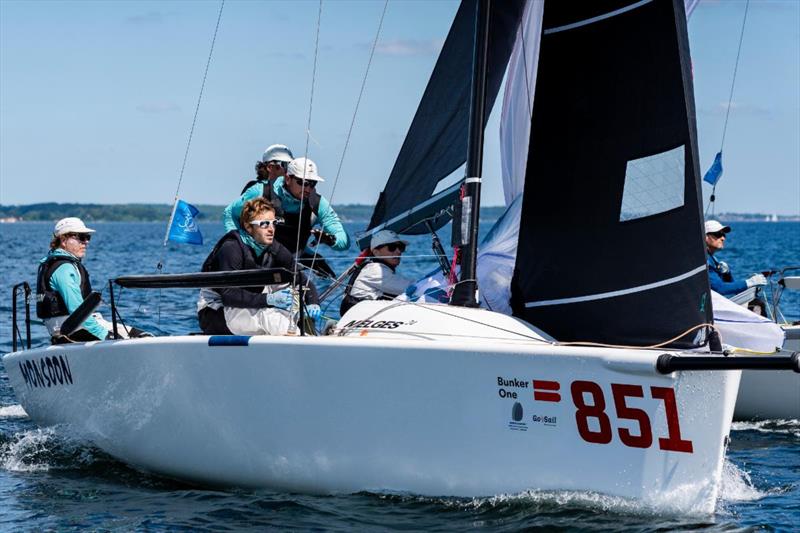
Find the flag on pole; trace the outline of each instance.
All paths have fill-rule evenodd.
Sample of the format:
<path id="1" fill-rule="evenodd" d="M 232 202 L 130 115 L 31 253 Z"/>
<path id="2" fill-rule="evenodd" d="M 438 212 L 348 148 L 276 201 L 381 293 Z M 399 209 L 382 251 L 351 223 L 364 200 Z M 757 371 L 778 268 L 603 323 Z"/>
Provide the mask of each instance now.
<path id="1" fill-rule="evenodd" d="M 721 177 L 723 172 L 722 163 L 721 161 L 722 153 L 718 152 L 711 166 L 704 176 L 703 181 L 707 182 L 713 186 L 715 186 L 718 181 Z"/>
<path id="2" fill-rule="evenodd" d="M 181 200 L 177 200 L 174 209 L 168 234 L 168 240 L 181 243 L 203 245 L 203 238 L 199 228 L 195 219 L 199 212 L 196 207 Z"/>

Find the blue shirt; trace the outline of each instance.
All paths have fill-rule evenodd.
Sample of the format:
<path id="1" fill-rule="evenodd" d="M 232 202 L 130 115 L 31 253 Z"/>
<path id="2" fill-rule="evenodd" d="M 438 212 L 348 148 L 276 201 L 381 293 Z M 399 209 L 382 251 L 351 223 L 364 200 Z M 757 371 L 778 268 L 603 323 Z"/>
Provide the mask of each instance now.
<path id="1" fill-rule="evenodd" d="M 49 281 L 49 287 L 61 296 L 70 314 L 78 308 L 83 301 L 83 296 L 81 292 L 81 278 L 80 273 L 75 265 L 69 262 L 65 262 L 58 267 L 53 273 Z M 105 339 L 108 334 L 108 330 L 98 323 L 94 317 L 90 316 L 81 326 L 100 340 Z M 59 248 L 50 252 L 47 257 L 43 258 L 40 262 L 44 262 L 49 256 L 63 256 L 77 259 L 75 256 L 62 249 Z"/>
<path id="2" fill-rule="evenodd" d="M 325 198 L 320 195 L 317 224 L 321 225 L 324 231 L 335 236 L 336 241 L 332 248 L 338 251 L 343 251 L 349 249 L 350 245 L 349 237 L 338 216 Z M 263 196 L 264 182 L 258 182 L 246 190 L 241 196 L 226 207 L 223 213 L 223 223 L 226 232 L 235 229 L 240 229 L 239 220 L 244 204 L 248 201 Z M 278 177 L 273 184 L 273 193 L 280 199 L 283 210 L 288 213 L 297 213 L 300 209 L 300 201 L 284 188 L 284 177 Z M 308 209 L 308 203 L 304 201 L 304 207 Z"/>
<path id="3" fill-rule="evenodd" d="M 744 280 L 738 281 L 734 280 L 733 276 L 726 264 L 716 260 L 710 253 L 707 258 L 707 264 L 711 289 L 720 294 L 727 297 L 733 296 L 747 289 L 747 285 Z"/>

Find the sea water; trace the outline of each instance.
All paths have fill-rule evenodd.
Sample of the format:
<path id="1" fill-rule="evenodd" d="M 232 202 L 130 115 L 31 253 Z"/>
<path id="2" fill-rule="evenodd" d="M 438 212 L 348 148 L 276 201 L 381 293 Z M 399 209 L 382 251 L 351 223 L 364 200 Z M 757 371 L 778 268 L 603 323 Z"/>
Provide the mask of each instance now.
<path id="1" fill-rule="evenodd" d="M 742 528 L 796 530 L 800 521 L 800 420 L 735 423 L 724 469 L 720 498 L 713 516 L 689 516 L 675 512 L 667 501 L 657 511 L 642 508 L 633 502 L 592 493 L 535 491 L 484 498 L 439 498 L 365 493 L 334 496 L 314 496 L 257 491 L 217 491 L 187 485 L 135 471 L 85 443 L 73 439 L 65 428 L 38 428 L 19 405 L 0 365 L 0 529 L 5 530 L 229 530 L 277 528 L 286 529 L 429 530 L 553 528 L 591 530 L 624 529 L 646 531 L 679 529 L 728 530 Z M 94 223 L 96 230 L 85 261 L 95 289 L 102 289 L 107 299 L 107 279 L 122 275 L 155 273 L 159 261 L 164 272 L 195 272 L 222 231 L 220 224 L 200 224 L 207 243 L 201 246 L 171 244 L 162 248 L 163 223 Z M 740 278 L 754 272 L 800 264 L 800 223 L 737 223 L 721 256 Z M 46 252 L 52 225 L 48 223 L 0 224 L 3 255 L 0 263 L 0 354 L 11 351 L 11 286 L 20 281 L 34 284 L 37 262 Z M 131 323 L 159 334 L 199 331 L 195 313 L 196 290 L 116 291 L 122 315 Z M 414 237 L 403 258 L 402 272 L 409 277 L 425 275 L 436 267 L 427 237 Z M 787 291 L 781 305 L 788 318 L 800 321 L 800 294 Z M 333 253 L 323 246 L 326 257 L 337 272 L 345 270 L 355 252 Z M 32 326 L 33 345 L 47 342 L 43 326 Z M 339 302 L 328 307 L 325 313 L 335 316 Z M 351 233 L 364 227 L 364 223 L 348 225 Z M 109 319 L 108 309 L 100 308 Z"/>

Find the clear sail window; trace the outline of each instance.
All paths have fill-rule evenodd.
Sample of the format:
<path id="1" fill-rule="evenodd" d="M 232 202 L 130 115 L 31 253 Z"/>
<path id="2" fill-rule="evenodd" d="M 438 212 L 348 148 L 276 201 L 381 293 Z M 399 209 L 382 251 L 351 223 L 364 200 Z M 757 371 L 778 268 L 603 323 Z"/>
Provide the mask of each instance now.
<path id="1" fill-rule="evenodd" d="M 627 162 L 622 202 L 619 221 L 624 221 L 641 218 L 653 215 L 683 206 L 684 198 L 685 144 L 674 149 L 668 151 Z"/>

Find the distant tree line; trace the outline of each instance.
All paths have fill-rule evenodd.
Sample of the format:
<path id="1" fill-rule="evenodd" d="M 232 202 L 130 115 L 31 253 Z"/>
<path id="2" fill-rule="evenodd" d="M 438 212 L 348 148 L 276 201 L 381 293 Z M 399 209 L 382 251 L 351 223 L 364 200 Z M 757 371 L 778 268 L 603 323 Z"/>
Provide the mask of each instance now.
<path id="1" fill-rule="evenodd" d="M 0 218 L 13 218 L 29 221 L 53 221 L 70 216 L 77 216 L 86 221 L 109 221 L 132 222 L 165 221 L 169 218 L 172 206 L 167 204 L 88 204 L 66 203 L 41 203 L 29 205 L 9 206 L 0 205 Z M 368 222 L 371 218 L 374 206 L 360 204 L 336 205 L 335 210 L 344 222 Z M 224 206 L 203 204 L 195 204 L 200 212 L 198 219 L 202 221 L 221 221 Z M 764 214 L 720 213 L 717 217 L 724 221 L 763 221 L 768 216 Z M 489 221 L 498 219 L 506 209 L 502 206 L 481 206 L 481 219 Z M 780 215 L 775 218 L 781 221 L 798 220 L 800 217 Z"/>
<path id="2" fill-rule="evenodd" d="M 117 221 L 126 222 L 167 221 L 170 215 L 172 206 L 167 204 L 91 204 L 65 203 L 40 203 L 27 205 L 0 205 L 0 218 L 15 218 L 27 221 L 53 221 L 70 216 L 75 216 L 87 221 Z M 340 217 L 347 222 L 368 221 L 375 206 L 354 204 L 337 206 L 335 208 Z M 201 221 L 220 221 L 225 206 L 202 204 L 194 204 L 201 211 L 197 218 Z"/>

